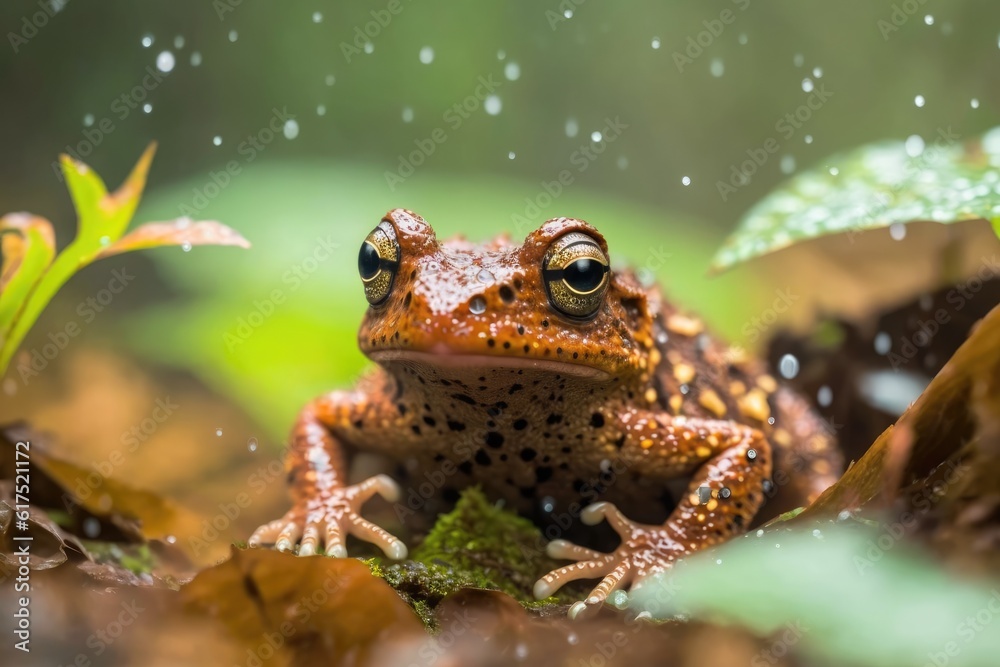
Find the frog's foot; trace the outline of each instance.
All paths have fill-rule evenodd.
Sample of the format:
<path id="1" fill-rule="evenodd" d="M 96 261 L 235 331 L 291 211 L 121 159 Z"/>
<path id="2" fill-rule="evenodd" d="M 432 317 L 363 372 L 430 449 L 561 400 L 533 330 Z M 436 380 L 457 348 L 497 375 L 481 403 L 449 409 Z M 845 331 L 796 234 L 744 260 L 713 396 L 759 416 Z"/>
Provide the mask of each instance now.
<path id="1" fill-rule="evenodd" d="M 248 541 L 249 546 L 274 545 L 278 551 L 294 551 L 297 544 L 299 556 L 314 555 L 321 545 L 327 555 L 346 558 L 345 536 L 349 534 L 378 546 L 390 559 L 399 560 L 406 558 L 407 550 L 403 542 L 380 527 L 362 518 L 359 513 L 361 505 L 376 493 L 391 502 L 399 499 L 400 491 L 396 483 L 386 475 L 377 475 L 355 485 L 316 492 L 314 496 L 298 504 L 281 518 L 259 527 Z"/>
<path id="2" fill-rule="evenodd" d="M 574 604 L 569 611 L 570 618 L 583 617 L 597 612 L 611 593 L 630 585 L 634 588 L 641 584 L 647 577 L 667 569 L 686 551 L 668 526 L 654 526 L 638 524 L 628 520 L 612 503 L 600 502 L 589 506 L 581 512 L 581 518 L 587 525 L 595 525 L 605 518 L 623 540 L 613 553 L 602 553 L 573 544 L 565 540 L 554 540 L 548 544 L 547 553 L 551 558 L 575 560 L 579 562 L 552 571 L 537 581 L 534 587 L 534 594 L 537 599 L 548 597 L 565 584 L 578 579 L 603 578 L 587 598 Z"/>

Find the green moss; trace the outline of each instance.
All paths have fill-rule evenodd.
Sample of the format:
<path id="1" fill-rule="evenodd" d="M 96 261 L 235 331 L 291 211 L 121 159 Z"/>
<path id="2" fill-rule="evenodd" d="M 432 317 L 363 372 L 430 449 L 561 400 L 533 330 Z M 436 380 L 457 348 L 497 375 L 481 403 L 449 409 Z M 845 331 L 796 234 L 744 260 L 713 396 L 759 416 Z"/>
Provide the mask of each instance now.
<path id="1" fill-rule="evenodd" d="M 580 595 L 561 591 L 559 595 L 540 601 L 535 601 L 531 590 L 537 578 L 561 565 L 547 556 L 544 551 L 546 542 L 538 528 L 531 522 L 491 503 L 478 487 L 464 491 L 452 512 L 440 516 L 420 546 L 413 550 L 409 561 L 386 565 L 378 557 L 366 561 L 374 574 L 386 580 L 417 612 L 428 627 L 434 628 L 433 608 L 447 595 L 463 588 L 476 588 L 498 590 L 510 595 L 531 610 L 578 600 Z"/>

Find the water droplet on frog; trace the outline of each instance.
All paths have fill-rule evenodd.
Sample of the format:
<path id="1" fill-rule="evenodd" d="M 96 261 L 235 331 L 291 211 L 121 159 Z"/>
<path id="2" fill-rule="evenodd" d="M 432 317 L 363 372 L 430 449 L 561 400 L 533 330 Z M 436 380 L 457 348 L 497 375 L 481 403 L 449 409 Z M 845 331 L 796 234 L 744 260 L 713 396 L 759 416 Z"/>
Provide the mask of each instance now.
<path id="1" fill-rule="evenodd" d="M 716 564 L 718 565 L 722 565 L 722 559 L 716 559 Z"/>
<path id="2" fill-rule="evenodd" d="M 838 514 L 837 519 L 839 521 L 845 521 L 851 518 L 851 514 L 849 510 L 843 510 Z"/>
<path id="3" fill-rule="evenodd" d="M 223 435 L 223 431 L 221 428 L 217 428 L 215 432 L 216 436 L 222 437 L 221 436 Z"/>
<path id="4" fill-rule="evenodd" d="M 832 389 L 826 385 L 822 385 L 817 392 L 817 401 L 820 406 L 827 407 L 832 403 Z"/>
<path id="5" fill-rule="evenodd" d="M 484 298 L 480 296 L 476 296 L 471 299 L 469 303 L 469 307 L 470 311 L 474 314 L 482 314 L 486 309 L 486 302 Z"/>
<path id="6" fill-rule="evenodd" d="M 682 384 L 679 388 L 680 392 L 685 395 L 689 393 L 689 386 L 686 384 Z"/>
<path id="7" fill-rule="evenodd" d="M 822 533 L 820 529 L 815 529 L 812 531 L 812 535 L 817 538 L 821 538 L 822 537 Z"/>
<path id="8" fill-rule="evenodd" d="M 797 358 L 790 354 L 784 354 L 779 361 L 779 371 L 784 378 L 789 379 L 796 377 L 799 371 L 799 362 Z"/>
<path id="9" fill-rule="evenodd" d="M 668 342 L 669 338 L 668 334 L 664 331 L 661 331 L 656 334 L 656 340 L 659 345 L 664 345 Z"/>
<path id="10" fill-rule="evenodd" d="M 90 539 L 95 539 L 100 535 L 101 529 L 99 520 L 93 517 L 88 517 L 83 521 L 82 528 L 86 537 Z"/>
<path id="11" fill-rule="evenodd" d="M 177 539 L 176 536 L 172 535 L 168 535 L 163 539 L 169 544 L 175 544 Z"/>
<path id="12" fill-rule="evenodd" d="M 567 643 L 571 645 L 575 645 L 579 642 L 579 638 L 577 634 L 571 631 L 566 637 Z"/>
<path id="13" fill-rule="evenodd" d="M 775 421 L 775 419 L 773 416 L 768 418 L 768 424 L 770 425 L 774 425 Z"/>
<path id="14" fill-rule="evenodd" d="M 515 647 L 515 658 L 520 661 L 525 660 L 529 654 L 529 650 L 526 644 L 522 643 L 518 643 Z"/>
<path id="15" fill-rule="evenodd" d="M 617 609 L 623 609 L 627 607 L 629 602 L 629 598 L 627 592 L 623 590 L 617 590 L 607 598 L 608 602 Z"/>
<path id="16" fill-rule="evenodd" d="M 250 452 L 255 452 L 258 447 L 258 442 L 255 437 L 251 437 L 248 441 L 247 447 Z"/>

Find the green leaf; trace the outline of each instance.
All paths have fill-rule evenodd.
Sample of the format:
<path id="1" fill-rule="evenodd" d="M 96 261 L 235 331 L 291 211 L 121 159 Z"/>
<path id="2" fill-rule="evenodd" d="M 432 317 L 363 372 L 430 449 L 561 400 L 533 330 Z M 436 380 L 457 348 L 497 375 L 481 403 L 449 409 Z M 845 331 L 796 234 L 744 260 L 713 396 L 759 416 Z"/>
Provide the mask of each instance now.
<path id="1" fill-rule="evenodd" d="M 3 262 L 0 271 L 0 350 L 4 346 L 15 319 L 42 275 L 51 262 L 55 252 L 55 241 L 51 223 L 45 219 L 27 214 L 19 213 L 0 217 L 0 246 Z"/>
<path id="2" fill-rule="evenodd" d="M 713 269 L 720 270 L 803 241 L 832 234 L 850 233 L 919 221 L 930 221 L 947 224 L 968 220 L 988 220 L 1000 231 L 1000 131 L 999 127 L 964 145 L 948 130 L 940 130 L 936 139 L 878 142 L 830 158 L 818 167 L 795 176 L 750 209 L 713 259 Z"/>
<path id="3" fill-rule="evenodd" d="M 246 248 L 250 247 L 249 242 L 234 230 L 216 221 L 207 221 L 193 222 L 189 219 L 181 218 L 176 220 L 165 222 L 146 223 L 124 236 L 114 243 L 102 249 L 94 259 L 102 259 L 115 255 L 136 250 L 167 246 L 184 246 L 188 248 L 195 245 L 226 245 Z"/>

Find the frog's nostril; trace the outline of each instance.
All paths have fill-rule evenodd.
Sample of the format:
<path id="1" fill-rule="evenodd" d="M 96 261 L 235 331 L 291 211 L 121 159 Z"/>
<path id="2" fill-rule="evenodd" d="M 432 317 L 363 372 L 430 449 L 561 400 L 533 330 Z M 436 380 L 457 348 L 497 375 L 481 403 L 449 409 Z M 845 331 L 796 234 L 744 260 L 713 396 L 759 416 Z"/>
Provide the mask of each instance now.
<path id="1" fill-rule="evenodd" d="M 502 285 L 499 290 L 499 295 L 503 302 L 508 304 L 512 303 L 515 299 L 515 294 L 511 287 L 507 285 Z"/>
<path id="2" fill-rule="evenodd" d="M 404 298 L 403 305 L 404 308 L 408 308 L 410 306 L 412 299 L 412 292 L 407 292 Z"/>

